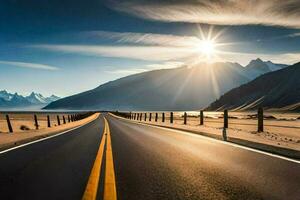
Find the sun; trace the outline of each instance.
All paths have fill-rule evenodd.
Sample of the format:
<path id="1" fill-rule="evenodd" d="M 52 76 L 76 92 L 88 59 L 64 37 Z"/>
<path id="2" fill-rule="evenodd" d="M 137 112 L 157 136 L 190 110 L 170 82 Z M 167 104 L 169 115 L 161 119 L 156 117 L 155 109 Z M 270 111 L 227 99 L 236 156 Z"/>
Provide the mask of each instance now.
<path id="1" fill-rule="evenodd" d="M 222 47 L 225 46 L 229 45 L 229 43 L 220 43 L 220 38 L 226 29 L 221 29 L 217 32 L 213 31 L 214 27 L 215 26 L 210 26 L 209 28 L 205 30 L 199 25 L 198 26 L 198 31 L 196 34 L 196 40 L 194 40 L 193 47 L 193 51 L 198 55 L 196 60 L 198 61 L 210 63 L 216 62 L 223 59 L 219 56 L 225 53 Z"/>
<path id="2" fill-rule="evenodd" d="M 215 42 L 212 40 L 201 40 L 198 45 L 198 49 L 201 53 L 202 54 L 208 59 L 214 56 L 215 52 Z"/>

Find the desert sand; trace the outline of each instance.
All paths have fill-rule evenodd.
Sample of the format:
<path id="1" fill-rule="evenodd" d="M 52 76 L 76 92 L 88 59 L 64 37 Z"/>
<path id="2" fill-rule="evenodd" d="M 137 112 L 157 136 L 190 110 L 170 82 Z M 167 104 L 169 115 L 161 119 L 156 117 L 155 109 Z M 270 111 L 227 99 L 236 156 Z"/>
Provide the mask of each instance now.
<path id="1" fill-rule="evenodd" d="M 0 131 L 1 129 L 0 138 L 0 149 L 5 149 L 17 145 L 27 142 L 45 137 L 77 127 L 92 121 L 96 119 L 100 114 L 94 114 L 84 119 L 68 123 L 67 116 L 65 114 L 66 120 L 66 124 L 64 124 L 62 118 L 62 114 L 60 114 L 61 122 L 60 126 L 57 125 L 56 113 L 51 115 L 51 128 L 47 127 L 47 114 L 38 114 L 38 118 L 40 127 L 36 130 L 34 125 L 33 114 L 10 114 L 11 123 L 14 129 L 13 133 L 8 132 L 7 124 L 5 119 L 5 115 L 1 115 L 0 122 Z M 20 125 L 25 125 L 31 129 L 28 130 L 20 130 Z"/>
<path id="2" fill-rule="evenodd" d="M 282 114 L 270 114 L 264 113 L 269 118 L 264 120 L 264 132 L 258 133 L 257 130 L 257 119 L 248 117 L 254 113 L 229 113 L 229 127 L 226 131 L 228 137 L 233 138 L 241 139 L 254 142 L 300 151 L 300 113 Z M 183 112 L 174 113 L 174 121 L 172 125 L 170 122 L 170 116 L 169 112 L 166 112 L 165 117 L 165 122 L 162 122 L 161 112 L 159 115 L 158 122 L 155 122 L 155 113 L 152 113 L 152 120 L 149 122 L 149 112 L 147 117 L 147 121 L 144 121 L 144 114 L 141 121 L 144 123 L 169 127 L 190 131 L 208 134 L 212 136 L 221 137 L 223 130 L 223 122 L 222 113 L 204 113 L 205 116 L 204 121 L 204 125 L 200 125 L 200 120 L 198 115 L 192 112 L 188 113 L 187 124 L 183 125 Z"/>

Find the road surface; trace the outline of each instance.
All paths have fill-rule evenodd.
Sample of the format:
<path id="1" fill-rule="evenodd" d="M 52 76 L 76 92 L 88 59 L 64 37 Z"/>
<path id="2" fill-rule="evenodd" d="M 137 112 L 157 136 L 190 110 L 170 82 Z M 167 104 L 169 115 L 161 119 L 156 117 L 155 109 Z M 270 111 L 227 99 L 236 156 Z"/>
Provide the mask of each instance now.
<path id="1" fill-rule="evenodd" d="M 59 136 L 6 152 L 0 154 L 0 199 L 120 199 L 127 200 L 178 199 L 294 199 L 300 199 L 300 162 L 293 161 L 235 145 L 185 132 L 139 124 L 116 118 L 105 114 L 108 124 L 102 117 L 82 127 Z"/>

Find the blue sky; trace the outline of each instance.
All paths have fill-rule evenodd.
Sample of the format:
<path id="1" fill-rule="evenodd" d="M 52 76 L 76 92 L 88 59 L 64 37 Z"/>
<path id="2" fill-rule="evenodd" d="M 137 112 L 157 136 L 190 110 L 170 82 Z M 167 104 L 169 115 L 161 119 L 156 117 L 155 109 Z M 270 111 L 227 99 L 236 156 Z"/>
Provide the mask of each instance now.
<path id="1" fill-rule="evenodd" d="M 0 4 L 0 89 L 5 89 L 23 94 L 27 94 L 33 90 L 46 95 L 56 94 L 60 96 L 66 96 L 94 88 L 103 83 L 126 75 L 153 69 L 174 67 L 184 65 L 189 65 L 207 60 L 202 51 L 198 46 L 204 40 L 215 37 L 215 53 L 209 60 L 213 62 L 224 61 L 237 62 L 243 65 L 258 57 L 275 62 L 291 64 L 300 61 L 300 3 L 296 0 L 277 1 L 271 0 L 245 1 L 228 1 L 188 0 L 184 1 L 170 0 L 161 1 L 151 0 L 131 0 L 127 1 L 109 0 L 6 0 Z"/>

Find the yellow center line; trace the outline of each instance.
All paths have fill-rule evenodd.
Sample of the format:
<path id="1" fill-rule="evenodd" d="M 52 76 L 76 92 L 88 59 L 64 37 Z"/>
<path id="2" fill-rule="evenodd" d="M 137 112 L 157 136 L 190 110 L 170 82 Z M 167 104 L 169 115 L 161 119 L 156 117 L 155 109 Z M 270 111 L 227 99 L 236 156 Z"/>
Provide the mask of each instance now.
<path id="1" fill-rule="evenodd" d="M 117 200 L 117 199 L 115 176 L 113 158 L 110 131 L 108 122 L 105 117 L 104 119 L 104 123 L 105 123 L 103 136 L 102 137 L 98 152 L 91 172 L 82 200 L 94 200 L 97 198 L 97 194 L 99 183 L 100 176 L 101 172 L 101 167 L 102 163 L 105 144 L 106 142 L 106 163 L 105 167 L 104 190 L 104 195 L 103 199 L 106 200 Z"/>
<path id="2" fill-rule="evenodd" d="M 104 195 L 104 200 L 116 200 L 117 198 L 116 187 L 115 176 L 114 167 L 112 150 L 111 141 L 110 131 L 108 123 L 106 119 L 104 117 L 105 121 L 105 124 L 107 132 L 106 131 L 107 135 L 106 141 L 107 139 L 106 148 L 106 157 L 105 176 Z"/>
<path id="3" fill-rule="evenodd" d="M 106 129 L 105 131 L 106 127 L 105 125 L 101 141 L 97 155 L 87 184 L 82 200 L 95 200 L 97 196 L 98 187 L 102 161 L 104 149 L 106 138 L 106 133 L 105 135 Z"/>

